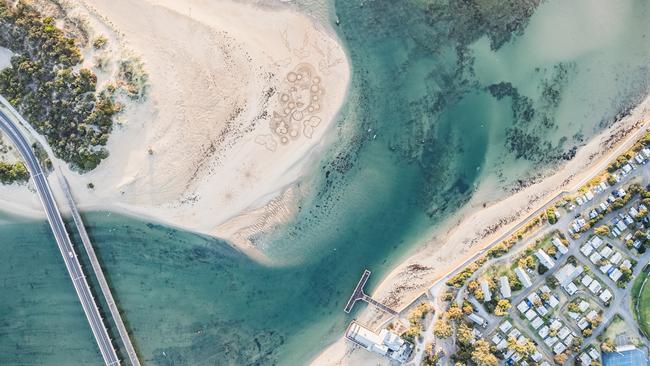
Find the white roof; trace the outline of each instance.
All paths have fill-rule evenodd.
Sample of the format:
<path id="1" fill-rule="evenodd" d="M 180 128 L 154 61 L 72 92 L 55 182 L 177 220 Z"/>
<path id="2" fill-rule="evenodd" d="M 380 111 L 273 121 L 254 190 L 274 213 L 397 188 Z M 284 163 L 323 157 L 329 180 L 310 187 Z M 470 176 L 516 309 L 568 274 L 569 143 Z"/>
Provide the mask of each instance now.
<path id="1" fill-rule="evenodd" d="M 507 347 L 507 342 L 505 339 L 501 341 L 496 347 L 497 350 L 501 350 Z"/>
<path id="2" fill-rule="evenodd" d="M 600 294 L 600 298 L 603 302 L 607 302 L 608 300 L 612 298 L 612 296 L 611 292 L 607 289 Z"/>
<path id="3" fill-rule="evenodd" d="M 559 342 L 554 346 L 553 350 L 555 354 L 559 354 L 565 351 L 566 350 L 566 346 L 563 343 Z"/>
<path id="4" fill-rule="evenodd" d="M 381 345 L 383 341 L 379 334 L 372 332 L 370 329 L 366 328 L 355 322 L 353 322 L 348 329 L 347 336 L 353 339 L 365 347 L 369 349 L 376 345 Z"/>
<path id="5" fill-rule="evenodd" d="M 618 281 L 622 275 L 622 273 L 618 268 L 614 268 L 609 275 L 610 278 L 614 281 Z"/>
<path id="6" fill-rule="evenodd" d="M 564 286 L 571 282 L 579 275 L 585 270 L 582 266 L 575 266 L 569 263 L 567 263 L 554 274 L 554 276 L 558 281 L 561 286 Z"/>
<path id="7" fill-rule="evenodd" d="M 593 252 L 593 248 L 589 243 L 585 243 L 580 249 L 583 255 L 588 256 Z"/>
<path id="8" fill-rule="evenodd" d="M 599 353 L 595 348 L 591 348 L 588 352 L 592 359 L 594 360 L 598 360 L 600 358 L 600 354 Z"/>
<path id="9" fill-rule="evenodd" d="M 613 251 L 609 246 L 605 246 L 600 252 L 601 256 L 608 258 L 613 252 Z"/>
<path id="10" fill-rule="evenodd" d="M 492 338 L 491 341 L 492 339 L 492 341 L 495 345 L 500 343 L 503 339 L 499 334 L 495 334 Z"/>
<path id="11" fill-rule="evenodd" d="M 548 309 L 545 306 L 541 305 L 537 307 L 536 308 L 537 312 L 541 315 L 543 316 L 549 313 Z"/>
<path id="12" fill-rule="evenodd" d="M 529 309 L 526 313 L 525 316 L 529 321 L 536 317 L 537 315 L 533 309 Z"/>
<path id="13" fill-rule="evenodd" d="M 621 253 L 617 251 L 617 252 L 614 253 L 609 260 L 610 260 L 610 262 L 614 264 L 618 264 L 622 259 L 622 257 Z"/>
<path id="14" fill-rule="evenodd" d="M 631 269 L 632 266 L 630 261 L 627 258 L 621 265 L 621 267 L 625 267 L 626 268 Z"/>
<path id="15" fill-rule="evenodd" d="M 544 324 L 544 322 L 540 317 L 536 317 L 531 323 L 531 324 L 534 329 L 538 329 L 540 327 Z"/>
<path id="16" fill-rule="evenodd" d="M 525 313 L 529 308 L 528 304 L 524 301 L 522 301 L 517 305 L 517 309 L 522 313 Z"/>
<path id="17" fill-rule="evenodd" d="M 580 361 L 581 361 L 582 365 L 591 365 L 591 361 L 592 361 L 590 356 L 589 355 L 585 353 L 581 353 L 579 357 Z"/>
<path id="18" fill-rule="evenodd" d="M 547 326 L 543 326 L 538 332 L 538 333 L 541 338 L 545 338 L 548 335 L 549 331 L 549 327 Z"/>
<path id="19" fill-rule="evenodd" d="M 590 284 L 589 289 L 592 293 L 596 294 L 600 291 L 602 287 L 598 281 L 594 281 Z"/>
<path id="20" fill-rule="evenodd" d="M 508 278 L 505 276 L 501 276 L 499 280 L 500 280 L 500 292 L 502 297 L 507 299 L 511 297 L 511 290 Z"/>
<path id="21" fill-rule="evenodd" d="M 589 307 L 589 303 L 587 301 L 583 300 L 582 299 L 578 305 L 581 312 L 582 312 L 586 311 Z"/>
<path id="22" fill-rule="evenodd" d="M 585 317 L 590 321 L 597 317 L 598 313 L 594 310 L 591 310 Z"/>
<path id="23" fill-rule="evenodd" d="M 560 320 L 555 319 L 550 325 L 551 330 L 557 330 L 561 328 L 562 326 L 562 322 L 558 321 Z"/>
<path id="24" fill-rule="evenodd" d="M 626 230 L 627 226 L 623 220 L 619 220 L 616 224 L 616 227 L 621 231 L 622 231 Z"/>
<path id="25" fill-rule="evenodd" d="M 500 330 L 505 333 L 512 328 L 512 324 L 507 320 L 505 320 L 499 327 Z"/>
<path id="26" fill-rule="evenodd" d="M 589 286 L 593 280 L 592 276 L 586 275 L 582 278 L 581 283 L 585 286 Z"/>
<path id="27" fill-rule="evenodd" d="M 559 301 L 554 295 L 550 295 L 549 297 L 548 304 L 552 307 L 550 308 L 554 308 L 559 305 Z"/>
<path id="28" fill-rule="evenodd" d="M 532 283 L 529 276 L 528 275 L 521 267 L 516 267 L 515 269 L 515 273 L 522 284 L 525 288 L 528 288 L 532 286 Z"/>
<path id="29" fill-rule="evenodd" d="M 563 328 L 558 331 L 558 338 L 562 339 L 563 341 L 571 332 L 567 326 L 564 326 Z"/>
<path id="30" fill-rule="evenodd" d="M 590 324 L 585 318 L 581 318 L 578 322 L 578 327 L 582 330 L 583 330 L 589 326 Z"/>
<path id="31" fill-rule="evenodd" d="M 556 337 L 549 337 L 544 340 L 544 342 L 545 344 L 550 347 L 558 341 L 558 338 Z"/>
<path id="32" fill-rule="evenodd" d="M 577 290 L 577 289 L 576 285 L 572 282 L 563 287 L 567 292 L 570 295 L 574 295 Z"/>
<path id="33" fill-rule="evenodd" d="M 599 246 L 603 244 L 603 241 L 598 235 L 594 236 L 589 240 L 589 242 L 594 248 L 598 248 Z"/>
<path id="34" fill-rule="evenodd" d="M 602 257 L 598 252 L 593 252 L 589 258 L 592 263 L 597 264 L 602 258 Z"/>
<path id="35" fill-rule="evenodd" d="M 555 264 L 555 262 L 546 252 L 539 248 L 535 254 L 538 259 L 539 259 L 540 263 L 549 269 L 553 268 Z"/>

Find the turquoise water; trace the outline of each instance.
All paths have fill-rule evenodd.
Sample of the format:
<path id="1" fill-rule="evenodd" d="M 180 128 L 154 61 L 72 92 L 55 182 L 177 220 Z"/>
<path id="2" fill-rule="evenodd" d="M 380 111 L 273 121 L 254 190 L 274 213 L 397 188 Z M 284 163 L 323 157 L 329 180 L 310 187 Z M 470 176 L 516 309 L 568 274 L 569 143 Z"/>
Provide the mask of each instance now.
<path id="1" fill-rule="evenodd" d="M 220 241 L 104 212 L 85 215 L 91 234 L 145 365 L 301 365 L 341 334 L 349 318 L 341 310 L 364 267 L 373 270 L 369 289 L 435 225 L 458 210 L 486 178 L 498 179 L 501 195 L 572 155 L 572 149 L 612 122 L 648 92 L 650 47 L 646 21 L 650 15 L 650 5 L 645 0 L 548 2 L 533 8 L 523 8 L 520 2 L 364 1 L 341 0 L 331 4 L 329 14 L 340 19 L 340 26 L 332 25 L 347 48 L 353 72 L 348 100 L 329 139 L 334 141 L 301 184 L 306 192 L 295 220 L 258 240 L 277 266 L 259 266 Z M 0 265 L 0 365 L 84 365 L 101 361 L 45 223 L 5 220 L 0 229 L 4 265 Z M 298 4 L 308 11 L 322 11 L 322 2 Z"/>

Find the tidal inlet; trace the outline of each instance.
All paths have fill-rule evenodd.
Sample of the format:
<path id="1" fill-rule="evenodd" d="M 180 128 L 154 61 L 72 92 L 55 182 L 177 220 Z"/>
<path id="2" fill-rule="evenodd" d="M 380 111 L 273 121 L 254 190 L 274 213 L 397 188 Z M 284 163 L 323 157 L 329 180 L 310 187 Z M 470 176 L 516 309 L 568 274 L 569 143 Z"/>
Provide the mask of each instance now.
<path id="1" fill-rule="evenodd" d="M 495 358 L 470 357 L 453 348 L 451 339 L 434 332 L 442 298 L 432 290 L 547 208 L 549 203 L 602 175 L 614 158 L 644 141 L 650 104 L 650 3 L 644 0 L 476 0 L 460 1 L 426 0 L 119 0 L 0 0 L 0 245 L 0 365 L 455 365 L 515 364 L 489 340 L 498 323 L 480 329 L 479 348 Z M 549 364 L 575 364 L 552 356 L 542 353 Z M 422 310 L 423 326 L 410 315 L 415 308 Z M 589 352 L 577 345 L 571 361 Z M 568 221 L 578 213 L 561 211 Z M 639 254 L 635 275 L 644 265 Z"/>

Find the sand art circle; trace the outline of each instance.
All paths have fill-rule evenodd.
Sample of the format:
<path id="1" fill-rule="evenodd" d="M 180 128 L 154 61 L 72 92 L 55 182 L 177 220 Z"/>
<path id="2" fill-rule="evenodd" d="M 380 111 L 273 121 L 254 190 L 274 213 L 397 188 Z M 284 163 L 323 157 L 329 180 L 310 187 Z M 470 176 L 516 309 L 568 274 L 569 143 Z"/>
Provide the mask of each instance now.
<path id="1" fill-rule="evenodd" d="M 282 144 L 287 144 L 292 140 L 297 140 L 301 135 L 311 139 L 316 129 L 322 119 L 314 114 L 321 110 L 320 102 L 324 93 L 322 81 L 315 68 L 310 64 L 304 63 L 296 66 L 286 74 L 284 83 L 279 87 L 278 109 L 273 112 L 273 116 L 270 121 L 270 130 Z"/>

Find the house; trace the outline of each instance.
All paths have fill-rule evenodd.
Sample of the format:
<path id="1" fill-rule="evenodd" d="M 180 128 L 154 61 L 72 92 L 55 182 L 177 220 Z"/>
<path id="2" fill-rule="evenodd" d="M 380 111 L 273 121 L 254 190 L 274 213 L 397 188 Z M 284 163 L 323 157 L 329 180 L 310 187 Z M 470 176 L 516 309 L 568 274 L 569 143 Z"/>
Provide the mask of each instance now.
<path id="1" fill-rule="evenodd" d="M 541 305 L 537 307 L 536 308 L 537 313 L 541 315 L 541 316 L 545 316 L 549 312 L 547 308 L 545 306 Z"/>
<path id="2" fill-rule="evenodd" d="M 570 283 L 563 287 L 567 293 L 571 296 L 575 294 L 576 293 L 578 289 L 576 286 L 573 282 L 570 282 Z"/>
<path id="3" fill-rule="evenodd" d="M 600 266 L 600 270 L 603 274 L 607 274 L 610 273 L 611 269 L 612 269 L 612 265 L 609 263 L 604 264 L 606 265 Z"/>
<path id="4" fill-rule="evenodd" d="M 622 274 L 622 273 L 619 269 L 615 268 L 609 273 L 609 276 L 612 280 L 616 282 L 617 281 L 621 278 Z"/>
<path id="5" fill-rule="evenodd" d="M 529 309 L 529 307 L 526 301 L 521 301 L 517 306 L 517 308 L 522 314 L 528 311 Z"/>
<path id="6" fill-rule="evenodd" d="M 500 343 L 503 339 L 499 334 L 495 334 L 492 338 L 491 341 L 496 345 Z"/>
<path id="7" fill-rule="evenodd" d="M 622 259 L 622 255 L 618 251 L 614 253 L 609 260 L 611 264 L 618 265 Z"/>
<path id="8" fill-rule="evenodd" d="M 542 301 L 540 297 L 534 291 L 527 296 L 527 298 L 532 305 L 533 303 L 536 307 L 537 304 L 541 304 Z"/>
<path id="9" fill-rule="evenodd" d="M 602 239 L 598 236 L 594 236 L 587 242 L 591 244 L 593 248 L 597 249 L 598 248 L 604 243 Z"/>
<path id="10" fill-rule="evenodd" d="M 526 272 L 520 267 L 516 267 L 514 271 L 522 285 L 526 288 L 530 288 L 532 285 L 530 278 Z"/>
<path id="11" fill-rule="evenodd" d="M 559 330 L 557 334 L 558 338 L 562 340 L 564 340 L 571 332 L 567 326 L 565 326 Z"/>
<path id="12" fill-rule="evenodd" d="M 627 226 L 623 220 L 618 220 L 616 224 L 615 225 L 617 229 L 621 232 L 625 231 L 627 228 Z"/>
<path id="13" fill-rule="evenodd" d="M 578 322 L 577 324 L 580 329 L 583 330 L 587 328 L 590 324 L 585 318 L 581 318 Z"/>
<path id="14" fill-rule="evenodd" d="M 492 297 L 491 291 L 488 283 L 485 279 L 481 279 L 480 281 L 481 289 L 483 293 L 484 297 L 484 302 L 487 302 L 491 301 Z"/>
<path id="15" fill-rule="evenodd" d="M 585 287 L 589 286 L 593 280 L 592 276 L 586 275 L 582 278 L 581 282 Z"/>
<path id="16" fill-rule="evenodd" d="M 550 329 L 553 330 L 557 331 L 558 330 L 562 327 L 562 322 L 556 319 L 550 324 Z"/>
<path id="17" fill-rule="evenodd" d="M 481 327 L 486 327 L 488 323 L 487 322 L 485 319 L 474 313 L 472 313 L 468 315 L 468 317 L 469 319 L 478 325 L 483 326 Z"/>
<path id="18" fill-rule="evenodd" d="M 591 348 L 588 352 L 593 361 L 597 361 L 600 357 L 599 351 L 594 348 Z"/>
<path id="19" fill-rule="evenodd" d="M 354 321 L 353 321 L 348 328 L 346 332 L 346 338 L 370 351 L 403 363 L 406 361 L 411 354 L 413 349 L 413 344 L 403 339 L 398 335 L 386 329 L 382 329 L 380 333 L 378 334 Z"/>
<path id="20" fill-rule="evenodd" d="M 544 342 L 549 348 L 558 341 L 558 338 L 556 337 L 546 337 L 548 338 L 544 339 Z"/>
<path id="21" fill-rule="evenodd" d="M 512 328 L 512 324 L 507 320 L 505 320 L 499 327 L 500 330 L 504 333 L 505 333 Z"/>
<path id="22" fill-rule="evenodd" d="M 507 276 L 501 276 L 499 280 L 500 282 L 500 290 L 501 296 L 505 299 L 507 299 L 511 297 L 511 289 L 508 278 Z"/>
<path id="23" fill-rule="evenodd" d="M 539 335 L 542 339 L 547 337 L 545 336 L 548 336 L 549 332 L 549 327 L 547 326 L 543 326 L 538 332 Z"/>
<path id="24" fill-rule="evenodd" d="M 525 314 L 525 316 L 528 321 L 532 321 L 537 315 L 535 311 L 533 309 L 529 309 Z"/>
<path id="25" fill-rule="evenodd" d="M 632 164 L 626 163 L 622 168 L 622 169 L 625 174 L 629 174 L 633 169 L 634 168 L 630 165 Z"/>
<path id="26" fill-rule="evenodd" d="M 592 310 L 585 316 L 587 320 L 591 321 L 595 319 L 598 315 L 598 313 L 594 310 Z"/>
<path id="27" fill-rule="evenodd" d="M 585 243 L 580 249 L 581 253 L 586 256 L 588 257 L 593 251 L 593 247 L 589 243 Z"/>
<path id="28" fill-rule="evenodd" d="M 575 266 L 572 264 L 568 263 L 564 266 L 553 275 L 558 281 L 561 286 L 565 286 L 572 281 L 584 271 L 584 268 L 581 266 Z"/>
<path id="29" fill-rule="evenodd" d="M 536 253 L 535 254 L 541 264 L 545 267 L 549 269 L 553 268 L 555 264 L 554 260 L 544 251 L 542 249 L 538 249 Z"/>
<path id="30" fill-rule="evenodd" d="M 605 289 L 600 295 L 599 297 L 602 301 L 606 303 L 607 302 L 612 298 L 612 295 L 609 289 Z"/>
<path id="31" fill-rule="evenodd" d="M 568 248 L 564 245 L 558 237 L 554 237 L 552 240 L 553 245 L 555 246 L 562 256 L 568 252 Z"/>
<path id="32" fill-rule="evenodd" d="M 553 347 L 553 351 L 555 354 L 559 354 L 565 351 L 566 350 L 566 346 L 563 343 L 559 342 Z"/>
<path id="33" fill-rule="evenodd" d="M 646 158 L 650 158 L 650 149 L 646 148 L 643 148 L 641 151 Z"/>
<path id="34" fill-rule="evenodd" d="M 506 348 L 507 346 L 507 342 L 504 338 L 496 347 L 497 350 L 501 350 Z"/>
<path id="35" fill-rule="evenodd" d="M 589 308 L 589 304 L 587 301 L 583 300 L 582 299 L 578 305 L 580 312 L 584 312 L 583 313 Z"/>
<path id="36" fill-rule="evenodd" d="M 606 211 L 609 206 L 606 201 L 603 201 L 599 206 L 602 211 Z"/>
<path id="37" fill-rule="evenodd" d="M 585 197 L 587 201 L 589 201 L 593 200 L 594 196 L 592 192 L 590 191 L 592 190 L 586 190 L 588 191 L 584 194 L 584 198 Z"/>
<path id="38" fill-rule="evenodd" d="M 594 294 L 598 294 L 602 288 L 602 287 L 599 282 L 594 280 L 588 288 Z"/>
<path id="39" fill-rule="evenodd" d="M 550 295 L 549 297 L 548 304 L 550 307 L 554 309 L 555 308 L 559 305 L 559 300 L 554 295 Z"/>
<path id="40" fill-rule="evenodd" d="M 600 251 L 600 255 L 605 258 L 609 258 L 613 253 L 612 247 L 606 246 Z"/>
<path id="41" fill-rule="evenodd" d="M 540 317 L 536 317 L 531 323 L 531 326 L 535 329 L 537 329 L 541 327 L 544 323 L 544 322 Z"/>
<path id="42" fill-rule="evenodd" d="M 602 258 L 602 257 L 598 252 L 594 252 L 589 258 L 592 263 L 597 264 Z"/>
<path id="43" fill-rule="evenodd" d="M 631 263 L 627 258 L 621 265 L 620 267 L 623 268 L 631 269 L 632 268 L 632 264 Z"/>
<path id="44" fill-rule="evenodd" d="M 581 362 L 582 365 L 586 365 L 587 366 L 591 365 L 592 361 L 590 356 L 589 355 L 585 353 L 581 353 L 579 357 L 578 357 Z"/>

